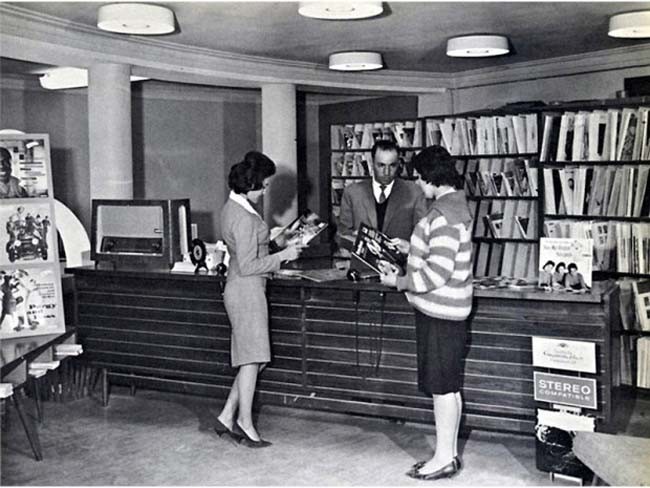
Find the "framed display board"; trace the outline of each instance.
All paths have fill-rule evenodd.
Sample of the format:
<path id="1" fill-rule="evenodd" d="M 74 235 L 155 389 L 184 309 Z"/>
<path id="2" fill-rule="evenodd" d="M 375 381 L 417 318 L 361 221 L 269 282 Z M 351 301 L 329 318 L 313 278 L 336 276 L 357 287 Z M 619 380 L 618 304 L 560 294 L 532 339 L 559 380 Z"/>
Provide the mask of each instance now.
<path id="1" fill-rule="evenodd" d="M 61 272 L 56 235 L 49 138 L 47 134 L 1 134 L 0 139 L 0 339 L 57 333 L 65 331 L 65 323 L 62 299 Z"/>

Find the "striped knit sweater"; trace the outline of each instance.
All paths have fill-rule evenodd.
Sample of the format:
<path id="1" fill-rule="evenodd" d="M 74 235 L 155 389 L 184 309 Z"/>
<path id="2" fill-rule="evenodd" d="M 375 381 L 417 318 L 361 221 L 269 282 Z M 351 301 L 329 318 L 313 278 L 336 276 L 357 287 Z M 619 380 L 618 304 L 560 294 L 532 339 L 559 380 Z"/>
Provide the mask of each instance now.
<path id="1" fill-rule="evenodd" d="M 411 237 L 406 274 L 397 279 L 397 289 L 406 291 L 406 297 L 413 306 L 425 315 L 448 320 L 463 320 L 470 316 L 473 292 L 472 281 L 472 258 L 471 227 L 472 217 L 463 191 L 453 191 L 438 198 L 432 205 L 427 215 L 418 222 Z"/>

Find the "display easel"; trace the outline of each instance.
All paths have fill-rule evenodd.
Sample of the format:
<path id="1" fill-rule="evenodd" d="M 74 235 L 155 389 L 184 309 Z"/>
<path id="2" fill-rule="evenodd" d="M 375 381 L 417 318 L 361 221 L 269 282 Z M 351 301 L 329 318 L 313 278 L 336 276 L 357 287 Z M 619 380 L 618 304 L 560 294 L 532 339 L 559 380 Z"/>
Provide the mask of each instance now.
<path id="1" fill-rule="evenodd" d="M 48 134 L 24 134 L 2 133 L 0 137 L 0 151 L 2 158 L 0 176 L 0 264 L 0 294 L 2 298 L 0 318 L 0 338 L 4 339 L 65 332 L 65 326 L 60 269 L 55 217 L 49 138 Z"/>

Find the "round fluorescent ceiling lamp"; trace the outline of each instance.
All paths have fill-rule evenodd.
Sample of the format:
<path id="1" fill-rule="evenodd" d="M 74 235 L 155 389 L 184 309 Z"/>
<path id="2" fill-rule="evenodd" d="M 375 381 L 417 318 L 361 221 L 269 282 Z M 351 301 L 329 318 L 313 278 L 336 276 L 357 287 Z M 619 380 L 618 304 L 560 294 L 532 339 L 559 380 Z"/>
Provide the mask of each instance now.
<path id="1" fill-rule="evenodd" d="M 348 52 L 342 52 L 329 55 L 329 68 L 333 70 L 344 71 L 364 71 L 381 69 L 383 65 L 382 59 L 380 54 L 376 52 L 363 52 L 352 51 Z"/>
<path id="2" fill-rule="evenodd" d="M 638 11 L 614 15 L 610 18 L 608 35 L 617 38 L 643 38 L 650 37 L 650 11 Z"/>
<path id="3" fill-rule="evenodd" d="M 298 12 L 301 15 L 312 18 L 332 20 L 339 20 L 362 19 L 377 16 L 383 12 L 382 2 L 372 1 L 362 2 L 364 1 L 333 1 L 329 2 L 311 1 L 299 2 Z"/>
<path id="4" fill-rule="evenodd" d="M 456 37 L 449 39 L 447 43 L 447 55 L 451 57 L 489 57 L 507 54 L 509 51 L 508 41 L 505 36 L 493 35 L 469 35 Z"/>
<path id="5" fill-rule="evenodd" d="M 88 86 L 88 73 L 86 69 L 71 67 L 56 67 L 47 70 L 44 74 L 39 77 L 40 85 L 44 88 L 53 90 L 58 89 L 62 89 L 79 88 Z"/>
<path id="6" fill-rule="evenodd" d="M 99 8 L 97 25 L 100 29 L 112 32 L 125 34 L 154 35 L 167 34 L 175 31 L 174 15 L 172 11 L 165 7 L 150 4 L 128 3 L 118 3 L 114 4 L 105 5 Z"/>

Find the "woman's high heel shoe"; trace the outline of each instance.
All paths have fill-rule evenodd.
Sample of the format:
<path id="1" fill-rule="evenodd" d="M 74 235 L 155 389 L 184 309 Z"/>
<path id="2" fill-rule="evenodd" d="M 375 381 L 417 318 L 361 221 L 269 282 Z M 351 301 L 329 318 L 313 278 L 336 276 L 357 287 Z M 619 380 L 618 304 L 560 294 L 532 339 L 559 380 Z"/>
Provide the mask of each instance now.
<path id="1" fill-rule="evenodd" d="M 230 429 L 217 418 L 216 423 L 214 430 L 220 438 L 226 435 L 233 439 L 237 442 L 241 442 L 242 436 L 234 432 Z"/>
<path id="2" fill-rule="evenodd" d="M 263 440 L 264 439 L 256 440 L 252 439 L 237 422 L 235 422 L 233 428 L 234 433 L 240 436 L 241 439 L 239 440 L 240 444 L 243 444 L 251 448 L 261 448 L 270 446 L 273 444 L 269 441 Z"/>

